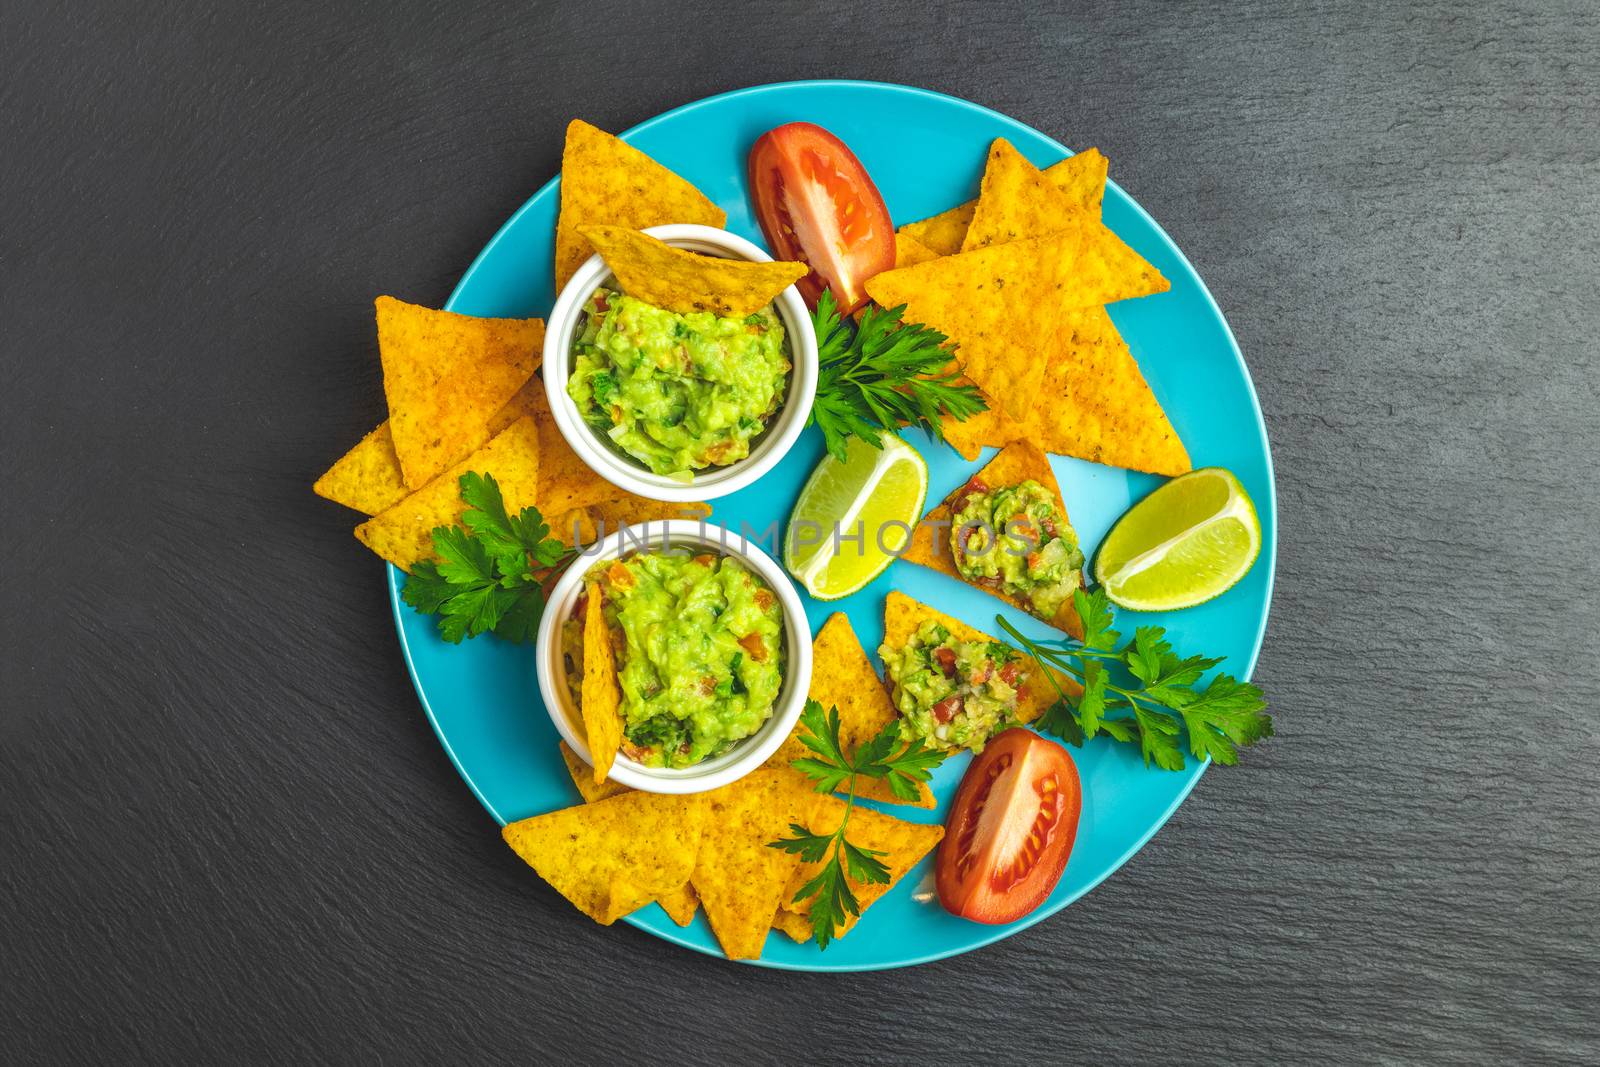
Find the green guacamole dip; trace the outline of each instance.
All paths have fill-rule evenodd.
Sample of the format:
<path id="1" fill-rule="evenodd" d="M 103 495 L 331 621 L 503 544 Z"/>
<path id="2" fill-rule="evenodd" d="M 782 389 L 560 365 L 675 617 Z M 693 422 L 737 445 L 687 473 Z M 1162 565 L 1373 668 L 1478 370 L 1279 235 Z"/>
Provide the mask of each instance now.
<path id="1" fill-rule="evenodd" d="M 617 649 L 625 755 L 650 767 L 684 768 L 726 752 L 734 743 L 755 733 L 771 715 L 783 681 L 783 611 L 773 590 L 741 562 L 724 556 L 648 552 L 594 566 L 588 577 L 598 582 L 604 599 L 603 612 Z"/>
<path id="2" fill-rule="evenodd" d="M 901 716 L 901 735 L 906 741 L 921 739 L 926 746 L 946 750 L 964 748 L 980 753 L 992 735 L 1016 723 L 1018 692 L 1028 675 L 1022 653 L 1000 642 L 960 642 L 940 622 L 925 620 L 902 649 L 883 645 L 879 650 L 893 687 L 892 698 Z"/>
<path id="3" fill-rule="evenodd" d="M 952 520 L 950 535 L 953 558 L 961 575 L 976 584 L 993 588 L 1026 602 L 1035 614 L 1049 620 L 1080 585 L 1084 556 L 1077 543 L 1075 534 L 1049 491 L 1033 479 L 992 489 L 974 478 Z"/>
<path id="4" fill-rule="evenodd" d="M 656 473 L 688 479 L 692 471 L 743 459 L 784 395 L 790 364 L 783 325 L 771 307 L 743 318 L 725 318 L 706 311 L 682 315 L 603 288 L 585 304 L 586 319 L 573 344 L 574 363 L 567 390 L 586 422 L 608 436 L 615 446 Z"/>

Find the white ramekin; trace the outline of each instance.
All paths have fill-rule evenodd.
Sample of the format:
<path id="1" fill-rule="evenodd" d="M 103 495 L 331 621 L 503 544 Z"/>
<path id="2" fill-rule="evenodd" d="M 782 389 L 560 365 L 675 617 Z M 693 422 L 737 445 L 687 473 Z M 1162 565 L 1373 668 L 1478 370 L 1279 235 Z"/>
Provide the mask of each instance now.
<path id="1" fill-rule="evenodd" d="M 640 552 L 642 540 L 649 551 L 661 550 L 667 544 L 699 552 L 707 550 L 739 559 L 767 583 L 778 598 L 784 618 L 785 666 L 782 685 L 771 716 L 755 734 L 738 742 L 729 752 L 686 769 L 649 768 L 618 752 L 609 778 L 642 791 L 679 794 L 702 792 L 726 785 L 763 766 L 794 729 L 806 701 L 813 670 L 809 623 L 793 585 L 776 562 L 755 544 L 719 525 L 692 520 L 657 520 L 622 528 L 593 545 L 564 572 L 551 589 L 537 637 L 537 676 L 543 702 L 559 734 L 583 761 L 592 765 L 581 714 L 565 680 L 561 632 L 562 622 L 570 617 L 583 590 L 584 576 L 595 564 Z"/>
<path id="2" fill-rule="evenodd" d="M 814 400 L 818 371 L 816 339 L 812 320 L 795 286 L 788 287 L 773 304 L 786 330 L 792 363 L 786 395 L 745 458 L 728 465 L 696 471 L 688 483 L 653 472 L 616 449 L 583 420 L 567 392 L 573 339 L 583 316 L 583 306 L 596 287 L 614 282 L 611 270 L 597 253 L 579 268 L 559 294 L 547 322 L 542 373 L 553 416 L 565 440 L 592 470 L 619 488 L 644 497 L 669 502 L 712 500 L 753 484 L 782 459 L 802 431 Z M 642 231 L 672 246 L 721 257 L 770 263 L 771 257 L 755 244 L 724 230 L 696 224 L 670 224 Z"/>

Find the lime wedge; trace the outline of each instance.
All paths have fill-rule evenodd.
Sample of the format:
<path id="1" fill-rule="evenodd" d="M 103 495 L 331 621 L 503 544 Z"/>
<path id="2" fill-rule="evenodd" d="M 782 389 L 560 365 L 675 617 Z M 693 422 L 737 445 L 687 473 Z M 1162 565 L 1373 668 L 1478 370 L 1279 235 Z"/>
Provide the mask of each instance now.
<path id="1" fill-rule="evenodd" d="M 1248 572 L 1259 554 L 1262 536 L 1254 505 L 1235 475 L 1223 468 L 1203 468 L 1173 479 L 1133 506 L 1119 519 L 1102 542 L 1094 565 L 1094 577 L 1114 603 L 1135 611 L 1163 611 L 1191 607 L 1214 598 L 1233 586 Z"/>
<path id="2" fill-rule="evenodd" d="M 885 433 L 881 451 L 859 438 L 850 438 L 844 463 L 826 454 L 801 490 L 785 534 L 784 564 L 793 576 L 817 599 L 835 600 L 858 591 L 881 573 L 908 542 L 911 530 L 921 516 L 927 488 L 927 467 L 920 455 L 897 436 Z"/>

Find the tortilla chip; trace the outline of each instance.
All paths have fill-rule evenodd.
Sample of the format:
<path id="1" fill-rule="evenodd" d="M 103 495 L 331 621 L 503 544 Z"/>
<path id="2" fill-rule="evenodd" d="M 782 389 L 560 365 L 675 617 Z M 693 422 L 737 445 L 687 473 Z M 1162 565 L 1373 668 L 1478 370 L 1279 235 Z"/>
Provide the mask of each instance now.
<path id="1" fill-rule="evenodd" d="M 582 761 L 563 740 L 559 746 L 563 760 L 575 785 L 586 803 L 594 803 L 625 793 L 632 792 L 631 788 L 609 779 L 603 783 L 596 783 L 591 766 Z M 691 883 L 687 883 L 659 895 L 656 900 L 672 921 L 681 927 L 689 924 L 698 908 L 698 897 Z"/>
<path id="2" fill-rule="evenodd" d="M 1028 480 L 1036 481 L 1050 493 L 1070 529 L 1070 518 L 1047 456 L 1034 445 L 1025 441 L 1014 441 L 1003 449 L 974 476 L 992 488 L 1015 485 Z M 914 529 L 911 543 L 901 558 L 966 582 L 957 568 L 950 544 L 953 502 L 963 491 L 964 484 L 926 515 Z M 1034 616 L 1076 637 L 1082 638 L 1082 623 L 1069 600 L 1063 603 L 1053 617 Z M 1011 594 L 976 583 L 968 582 L 976 588 L 1030 614 L 1035 614 L 1023 600 Z M 1077 577 L 1082 585 L 1081 570 Z"/>
<path id="3" fill-rule="evenodd" d="M 1091 169 L 1079 165 L 1072 176 L 1075 183 L 1072 194 L 1061 190 L 1056 181 L 1029 162 L 1006 139 L 997 139 L 992 143 L 978 202 L 962 246 L 962 251 L 1029 237 L 1040 237 L 1064 229 L 1069 221 L 1083 215 L 1098 221 L 1100 197 L 1104 181 L 1104 158 L 1095 153 L 1101 166 Z"/>
<path id="4" fill-rule="evenodd" d="M 692 920 L 699 906 L 699 898 L 691 882 L 687 882 L 678 888 L 659 895 L 655 900 L 675 924 L 685 928 Z"/>
<path id="5" fill-rule="evenodd" d="M 1004 644 L 996 639 L 897 591 L 890 591 L 885 601 L 885 645 L 897 648 L 905 645 L 922 622 L 930 619 L 941 623 L 959 640 L 965 642 L 985 641 Z M 1037 676 L 1037 667 L 1030 659 L 1024 658 L 1030 672 L 1018 692 L 1018 720 L 1024 723 L 1032 722 L 1058 699 L 1056 688 L 1046 679 Z M 1066 693 L 1077 693 L 1082 691 L 1076 680 L 1063 673 L 1050 668 L 1050 673 Z"/>
<path id="6" fill-rule="evenodd" d="M 784 933 L 797 942 L 804 943 L 813 940 L 813 933 L 808 912 L 803 914 L 780 907 L 773 920 L 773 927 Z"/>
<path id="7" fill-rule="evenodd" d="M 1040 401 L 1036 402 L 1025 432 L 1049 451 L 1117 467 L 1175 476 L 1192 470 L 1190 456 L 1105 308 L 1097 307 L 1074 312 L 1066 318 L 1072 335 L 1067 356 L 1051 363 L 1044 373 Z"/>
<path id="8" fill-rule="evenodd" d="M 616 226 L 585 226 L 581 232 L 604 258 L 623 292 L 640 300 L 683 314 L 708 312 L 727 317 L 743 317 L 762 310 L 809 271 L 805 264 L 779 261 L 760 262 L 720 258 L 674 247 L 637 230 Z"/>
<path id="9" fill-rule="evenodd" d="M 956 357 L 964 372 L 990 396 L 1002 399 L 1008 414 L 1019 415 L 1037 395 L 1046 363 L 1068 348 L 1072 333 L 1065 323 L 1065 311 L 1164 291 L 1170 286 L 1158 271 L 1095 219 L 1081 214 L 1052 236 L 996 245 L 881 274 L 865 282 L 869 295 L 883 307 L 907 304 L 906 321 L 925 324 L 949 335 L 957 344 Z"/>
<path id="10" fill-rule="evenodd" d="M 416 490 L 491 438 L 490 420 L 532 375 L 542 359 L 543 320 L 476 318 L 413 305 L 382 295 L 376 301 L 379 348 L 393 444 L 407 487 Z"/>
<path id="11" fill-rule="evenodd" d="M 836 939 L 848 933 L 870 905 L 887 893 L 943 839 L 944 826 L 912 823 L 866 808 L 856 808 L 850 814 L 847 835 L 849 841 L 858 847 L 884 853 L 877 857 L 888 869 L 888 883 L 863 883 L 846 877 L 857 900 L 859 915 L 847 918 L 835 931 Z M 809 914 L 814 897 L 796 903 L 794 896 L 821 868 L 826 861 L 800 865 L 791 877 L 780 909 L 807 917 L 806 936 L 810 936 Z M 814 815 L 818 829 L 837 825 L 844 816 L 845 802 L 831 796 L 821 798 Z"/>
<path id="12" fill-rule="evenodd" d="M 556 234 L 554 269 L 556 291 L 562 290 L 578 267 L 595 251 L 579 230 L 587 225 L 606 224 L 642 229 L 669 223 L 696 223 L 721 228 L 726 222 L 726 214 L 690 183 L 635 148 L 581 120 L 573 120 L 567 128 L 560 187 L 560 210 Z"/>
<path id="13" fill-rule="evenodd" d="M 1095 148 L 1090 148 L 1051 166 L 1043 172 L 1053 185 L 1077 204 L 1099 217 L 1108 166 L 1107 158 Z M 933 217 L 904 225 L 898 232 L 911 237 L 938 255 L 954 255 L 961 250 L 979 201 L 972 200 Z"/>
<path id="14" fill-rule="evenodd" d="M 494 475 L 509 513 L 534 504 L 538 481 L 539 454 L 537 432 L 532 419 L 524 417 L 499 433 L 484 446 L 407 498 L 356 527 L 356 537 L 386 560 L 407 571 L 418 561 L 434 557 L 431 530 L 456 523 L 466 508 L 460 498 L 459 477 L 468 470 Z"/>
<path id="15" fill-rule="evenodd" d="M 595 780 L 593 769 L 579 757 L 575 751 L 563 740 L 559 744 L 561 755 L 575 786 L 586 803 L 594 803 L 630 791 L 631 788 L 609 779 L 602 783 Z"/>
<path id="16" fill-rule="evenodd" d="M 368 515 L 377 514 L 403 499 L 408 493 L 394 450 L 389 425 L 386 420 L 369 433 L 321 476 L 313 485 L 313 491 L 318 495 Z"/>
<path id="17" fill-rule="evenodd" d="M 703 805 L 696 798 L 634 791 L 594 803 L 581 805 L 508 824 L 503 831 L 504 840 L 555 889 L 586 914 L 604 926 L 684 884 L 694 870 L 701 839 Z"/>
<path id="18" fill-rule="evenodd" d="M 621 697 L 611 632 L 602 613 L 603 597 L 597 583 L 589 582 L 586 586 L 587 603 L 583 636 L 584 675 L 582 685 L 581 710 L 596 784 L 605 784 L 622 739 L 623 725 L 619 709 Z"/>
<path id="19" fill-rule="evenodd" d="M 795 770 L 759 770 L 728 786 L 699 795 L 706 806 L 700 850 L 692 881 L 714 932 L 729 959 L 758 958 L 786 888 L 799 862 L 799 857 L 766 845 L 791 835 L 790 824 L 809 825 L 818 799 L 810 781 Z"/>
<path id="20" fill-rule="evenodd" d="M 895 268 L 912 266 L 937 258 L 940 254 L 932 250 L 912 236 L 903 232 L 895 235 L 896 253 Z"/>
<path id="21" fill-rule="evenodd" d="M 808 696 L 826 707 L 838 707 L 841 741 L 850 751 L 876 736 L 885 726 L 897 718 L 896 711 L 844 613 L 835 613 L 828 619 L 813 642 L 813 672 Z M 918 807 L 931 808 L 936 804 L 930 788 L 923 782 L 917 802 L 907 802 L 895 796 L 883 780 L 862 779 L 856 783 L 857 797 L 897 804 L 915 803 Z M 796 728 L 765 766 L 785 769 L 796 759 L 813 755 L 800 740 L 801 725 Z"/>

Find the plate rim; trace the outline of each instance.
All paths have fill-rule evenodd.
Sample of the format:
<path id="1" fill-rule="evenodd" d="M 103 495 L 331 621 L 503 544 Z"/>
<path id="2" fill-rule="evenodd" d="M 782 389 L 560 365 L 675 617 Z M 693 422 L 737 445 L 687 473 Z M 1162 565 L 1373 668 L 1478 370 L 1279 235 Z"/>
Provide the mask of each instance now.
<path id="1" fill-rule="evenodd" d="M 820 973 L 857 973 L 913 967 L 978 951 L 1030 928 L 1066 909 L 1119 871 L 1162 829 L 1192 792 L 1212 762 L 1208 757 L 1150 826 L 1097 877 L 1053 906 L 1045 906 L 1012 924 L 993 927 L 976 940 L 959 948 L 935 950 L 894 961 L 830 965 L 825 956 L 811 963 L 764 959 L 729 961 L 722 954 L 683 936 L 675 926 L 665 930 L 646 926 L 633 914 L 623 920 L 639 931 L 710 958 L 777 970 Z M 1219 326 L 1241 374 L 1255 415 L 1255 430 L 1266 466 L 1268 524 L 1262 552 L 1267 568 L 1261 612 L 1240 679 L 1252 678 L 1260 656 L 1275 589 L 1279 515 L 1275 468 L 1264 416 L 1254 381 L 1234 333 L 1204 279 L 1175 240 L 1139 202 L 1112 179 L 1106 181 L 1158 235 L 1196 281 L 1207 310 Z M 802 79 L 743 87 L 686 102 L 629 127 L 617 136 L 623 141 L 680 115 L 726 101 L 795 89 L 858 88 L 924 97 L 982 114 L 1013 130 L 1042 140 L 1068 157 L 1075 152 L 1052 137 L 1004 113 L 963 98 L 916 86 L 862 79 Z M 399 568 L 384 563 L 392 617 L 408 676 L 433 732 L 459 776 L 485 811 L 502 827 L 508 823 L 468 773 L 443 730 L 419 678 L 402 619 Z M 534 203 L 560 184 L 560 171 L 531 193 L 515 211 L 505 219 L 465 269 L 443 306 L 451 311 L 474 276 Z"/>

